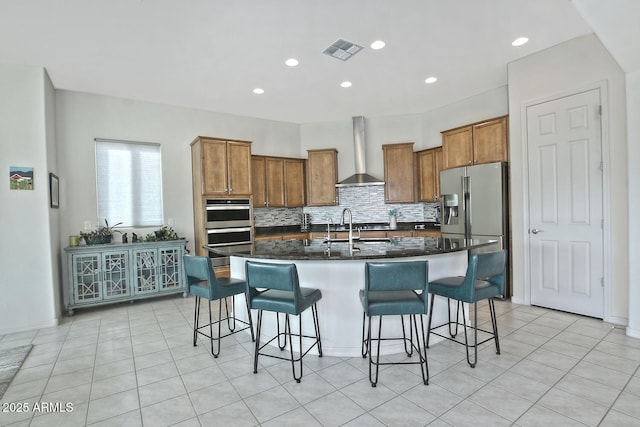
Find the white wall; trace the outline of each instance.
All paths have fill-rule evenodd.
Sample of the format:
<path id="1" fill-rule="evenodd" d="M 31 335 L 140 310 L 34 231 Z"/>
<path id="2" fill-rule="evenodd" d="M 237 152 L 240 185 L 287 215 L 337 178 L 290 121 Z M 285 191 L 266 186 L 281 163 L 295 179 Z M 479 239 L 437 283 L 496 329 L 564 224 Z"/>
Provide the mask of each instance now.
<path id="1" fill-rule="evenodd" d="M 577 38 L 511 63 L 508 67 L 509 89 L 511 185 L 513 288 L 515 302 L 529 302 L 527 271 L 525 259 L 527 255 L 528 230 L 527 217 L 526 149 L 524 136 L 526 132 L 524 106 L 535 101 L 546 100 L 603 85 L 605 90 L 602 94 L 605 111 L 603 117 L 603 156 L 605 163 L 605 196 L 610 196 L 609 203 L 604 206 L 606 225 L 609 230 L 610 239 L 606 244 L 605 267 L 608 280 L 607 287 L 611 292 L 606 296 L 605 320 L 626 324 L 628 309 L 628 237 L 629 227 L 627 213 L 628 198 L 627 177 L 627 155 L 625 89 L 624 74 L 618 65 L 594 35 Z M 608 214 L 611 206 L 615 206 L 615 218 Z"/>
<path id="2" fill-rule="evenodd" d="M 628 130 L 628 150 L 629 190 L 628 194 L 629 206 L 629 217 L 632 219 L 629 224 L 629 257 L 630 261 L 629 266 L 629 318 L 627 334 L 640 339 L 640 261 L 640 224 L 636 219 L 640 210 L 640 167 L 640 119 L 640 70 L 627 74 L 626 79 Z"/>
<path id="3" fill-rule="evenodd" d="M 46 128 L 52 123 L 53 91 L 45 71 L 40 67 L 0 65 L 0 172 L 5 176 L 4 184 L 0 186 L 0 198 L 2 205 L 0 212 L 0 300 L 0 334 L 18 331 L 53 326 L 57 323 L 56 309 L 58 281 L 57 253 L 51 249 L 57 242 L 57 229 L 55 215 L 50 216 L 48 185 L 49 163 L 55 164 L 55 143 L 52 132 Z M 10 166 L 32 167 L 34 171 L 34 190 L 9 190 L 8 175 Z M 51 144 L 50 152 L 47 144 Z"/>

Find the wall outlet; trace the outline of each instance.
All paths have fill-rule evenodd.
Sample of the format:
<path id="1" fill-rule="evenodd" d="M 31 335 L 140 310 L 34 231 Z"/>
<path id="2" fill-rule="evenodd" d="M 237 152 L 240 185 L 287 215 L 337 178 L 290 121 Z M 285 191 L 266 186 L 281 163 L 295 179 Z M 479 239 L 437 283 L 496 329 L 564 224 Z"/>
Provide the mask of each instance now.
<path id="1" fill-rule="evenodd" d="M 92 226 L 91 221 L 84 221 L 84 230 L 91 230 L 92 228 Z"/>

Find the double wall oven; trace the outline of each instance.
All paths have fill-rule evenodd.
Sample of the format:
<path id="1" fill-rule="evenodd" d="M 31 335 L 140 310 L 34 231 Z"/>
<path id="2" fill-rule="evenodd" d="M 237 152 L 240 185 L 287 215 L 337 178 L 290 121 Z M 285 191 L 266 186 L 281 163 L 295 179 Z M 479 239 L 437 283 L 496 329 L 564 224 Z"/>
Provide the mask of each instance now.
<path id="1" fill-rule="evenodd" d="M 207 248 L 215 249 L 215 251 L 208 250 L 214 267 L 229 266 L 229 255 L 235 252 L 250 252 L 253 241 L 253 216 L 251 199 L 247 198 L 215 199 L 206 199 L 204 204 L 205 214 L 206 244 Z"/>

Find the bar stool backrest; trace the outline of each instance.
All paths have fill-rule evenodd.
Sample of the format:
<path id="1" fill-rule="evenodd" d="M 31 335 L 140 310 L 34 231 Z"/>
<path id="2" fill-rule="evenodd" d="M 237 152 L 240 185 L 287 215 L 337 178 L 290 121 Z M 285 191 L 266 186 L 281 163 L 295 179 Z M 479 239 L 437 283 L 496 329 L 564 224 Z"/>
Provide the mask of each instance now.
<path id="1" fill-rule="evenodd" d="M 493 252 L 472 254 L 470 258 L 464 282 L 460 287 L 461 296 L 460 300 L 468 302 L 476 301 L 475 292 L 477 287 L 487 283 L 493 285 L 498 286 L 500 295 L 504 293 L 504 280 L 506 261 L 506 250 Z"/>
<path id="2" fill-rule="evenodd" d="M 369 306 L 369 292 L 384 291 L 405 291 L 407 290 L 420 291 L 424 294 L 425 314 L 427 313 L 428 275 L 428 265 L 427 261 L 409 261 L 402 262 L 365 263 L 365 285 L 364 300 L 365 306 Z"/>
<path id="3" fill-rule="evenodd" d="M 205 282 L 209 286 L 212 297 L 212 299 L 219 299 L 215 297 L 218 283 L 210 258 L 203 256 L 193 256 L 189 255 L 183 257 L 184 268 L 188 287 Z"/>
<path id="4" fill-rule="evenodd" d="M 299 306 L 299 302 L 302 298 L 300 291 L 298 275 L 295 264 L 282 264 L 264 263 L 252 261 L 247 261 L 245 268 L 247 286 L 250 305 L 253 298 L 261 293 L 261 290 L 268 289 L 291 292 L 294 305 L 297 311 Z"/>

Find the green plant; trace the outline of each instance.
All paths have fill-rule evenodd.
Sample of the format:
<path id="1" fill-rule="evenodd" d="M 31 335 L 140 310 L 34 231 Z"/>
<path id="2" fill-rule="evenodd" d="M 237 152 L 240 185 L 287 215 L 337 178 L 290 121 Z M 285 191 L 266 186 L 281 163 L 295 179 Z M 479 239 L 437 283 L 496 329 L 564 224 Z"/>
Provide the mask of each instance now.
<path id="1" fill-rule="evenodd" d="M 104 226 L 100 225 L 95 229 L 88 232 L 79 232 L 80 236 L 84 239 L 87 245 L 98 244 L 110 243 L 114 232 L 120 232 L 119 230 L 115 230 L 115 227 L 122 224 L 121 222 L 110 226 L 106 218 Z"/>
<path id="2" fill-rule="evenodd" d="M 142 241 L 147 242 L 161 241 L 180 240 L 185 238 L 178 236 L 171 226 L 163 225 L 160 229 L 148 234 L 141 239 Z"/>
<path id="3" fill-rule="evenodd" d="M 394 209 L 389 210 L 389 215 L 392 216 L 397 216 L 398 211 L 395 207 Z"/>

